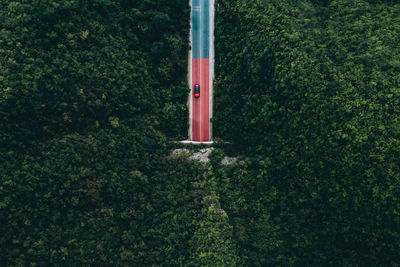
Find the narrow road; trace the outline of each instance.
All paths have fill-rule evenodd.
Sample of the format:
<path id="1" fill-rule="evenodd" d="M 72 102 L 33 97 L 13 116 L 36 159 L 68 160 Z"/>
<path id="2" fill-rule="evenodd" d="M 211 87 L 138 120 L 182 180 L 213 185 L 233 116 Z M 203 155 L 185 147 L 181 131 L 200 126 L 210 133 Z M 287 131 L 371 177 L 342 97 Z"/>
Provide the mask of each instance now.
<path id="1" fill-rule="evenodd" d="M 204 142 L 211 141 L 212 135 L 212 131 L 210 121 L 212 114 L 212 93 L 213 61 L 211 57 L 213 53 L 213 38 L 209 37 L 213 30 L 213 16 L 214 0 L 191 0 L 191 30 L 190 39 L 191 43 L 190 64 L 190 82 L 192 90 L 190 96 L 190 124 L 189 133 L 191 141 Z M 200 96 L 196 97 L 193 91 L 195 85 L 200 85 Z"/>

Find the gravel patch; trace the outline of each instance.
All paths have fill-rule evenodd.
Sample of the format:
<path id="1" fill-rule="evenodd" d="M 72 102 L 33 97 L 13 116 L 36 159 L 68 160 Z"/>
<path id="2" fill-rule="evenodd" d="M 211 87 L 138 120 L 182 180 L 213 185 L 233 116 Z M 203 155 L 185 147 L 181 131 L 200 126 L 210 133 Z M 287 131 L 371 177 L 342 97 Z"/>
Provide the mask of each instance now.
<path id="1" fill-rule="evenodd" d="M 211 153 L 214 149 L 215 148 L 206 148 L 202 149 L 198 152 L 193 153 L 188 159 L 195 160 L 205 163 L 209 162 L 209 158 L 208 158 Z"/>

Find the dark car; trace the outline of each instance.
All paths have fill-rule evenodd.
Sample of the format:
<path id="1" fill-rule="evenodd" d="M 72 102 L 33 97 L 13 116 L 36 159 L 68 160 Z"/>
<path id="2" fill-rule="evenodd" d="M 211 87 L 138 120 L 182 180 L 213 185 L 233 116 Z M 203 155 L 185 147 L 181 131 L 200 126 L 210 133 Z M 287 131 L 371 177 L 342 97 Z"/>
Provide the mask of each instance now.
<path id="1" fill-rule="evenodd" d="M 195 84 L 194 87 L 194 95 L 196 98 L 200 97 L 200 85 L 199 84 Z"/>

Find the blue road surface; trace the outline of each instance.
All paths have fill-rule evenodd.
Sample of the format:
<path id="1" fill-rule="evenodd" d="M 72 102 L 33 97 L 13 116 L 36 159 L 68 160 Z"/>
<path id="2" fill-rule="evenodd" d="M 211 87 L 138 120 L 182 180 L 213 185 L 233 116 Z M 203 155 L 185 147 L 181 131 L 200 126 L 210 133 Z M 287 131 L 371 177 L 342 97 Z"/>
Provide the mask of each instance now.
<path id="1" fill-rule="evenodd" d="M 199 59 L 201 55 L 200 54 L 200 32 L 201 14 L 200 9 L 201 11 L 201 4 L 202 0 L 193 0 L 192 3 L 192 45 L 191 43 L 192 49 L 192 58 L 195 59 Z"/>
<path id="2" fill-rule="evenodd" d="M 209 14 L 210 4 L 210 0 L 201 0 L 201 54 L 201 58 L 209 58 L 209 49 L 210 33 L 209 29 L 210 24 L 209 19 L 210 19 Z"/>

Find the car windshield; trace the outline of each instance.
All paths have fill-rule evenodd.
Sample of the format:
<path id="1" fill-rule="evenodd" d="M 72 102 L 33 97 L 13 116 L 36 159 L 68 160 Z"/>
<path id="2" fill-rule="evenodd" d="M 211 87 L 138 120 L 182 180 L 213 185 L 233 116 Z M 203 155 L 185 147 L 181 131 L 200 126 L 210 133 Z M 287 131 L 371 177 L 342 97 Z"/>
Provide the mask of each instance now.
<path id="1" fill-rule="evenodd" d="M 195 87 L 195 93 L 199 93 L 199 86 L 197 84 Z"/>

